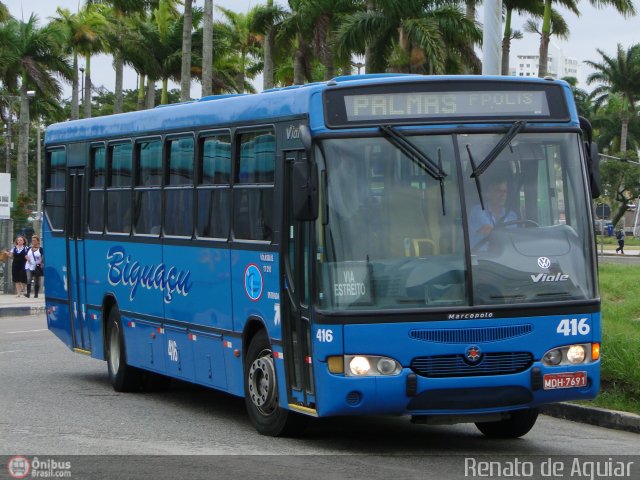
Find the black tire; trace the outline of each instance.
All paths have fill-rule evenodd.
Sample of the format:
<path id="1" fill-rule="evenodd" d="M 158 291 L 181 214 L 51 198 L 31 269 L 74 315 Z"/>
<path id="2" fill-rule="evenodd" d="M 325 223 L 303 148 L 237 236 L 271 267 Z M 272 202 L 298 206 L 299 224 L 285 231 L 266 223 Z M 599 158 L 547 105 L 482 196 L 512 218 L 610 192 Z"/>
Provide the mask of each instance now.
<path id="1" fill-rule="evenodd" d="M 244 369 L 245 404 L 251 422 L 259 433 L 270 436 L 296 436 L 302 433 L 307 423 L 307 417 L 281 408 L 278 403 L 278 397 L 277 382 L 271 347 L 265 332 L 260 330 L 251 341 L 245 358 Z"/>
<path id="2" fill-rule="evenodd" d="M 480 422 L 476 423 L 476 427 L 486 436 L 490 438 L 494 438 L 511 439 L 520 437 L 528 433 L 535 424 L 538 416 L 538 409 L 528 409 L 524 410 L 511 411 L 510 418 L 504 420 L 493 422 Z"/>
<path id="3" fill-rule="evenodd" d="M 117 306 L 113 306 L 108 317 L 106 347 L 106 354 L 109 378 L 114 390 L 120 392 L 140 391 L 142 371 L 127 364 L 127 358 L 121 319 Z"/>

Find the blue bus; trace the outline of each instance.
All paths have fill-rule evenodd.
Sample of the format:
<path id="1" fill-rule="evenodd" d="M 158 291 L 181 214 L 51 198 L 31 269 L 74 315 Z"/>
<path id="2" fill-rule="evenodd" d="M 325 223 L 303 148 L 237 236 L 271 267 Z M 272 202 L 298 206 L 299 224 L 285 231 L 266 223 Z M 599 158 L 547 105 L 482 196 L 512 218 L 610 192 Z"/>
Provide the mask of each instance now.
<path id="1" fill-rule="evenodd" d="M 507 77 L 388 75 L 342 76 L 327 82 L 271 90 L 259 94 L 215 96 L 150 110 L 56 124 L 47 128 L 44 240 L 47 252 L 45 279 L 48 328 L 73 351 L 106 361 L 110 381 L 116 391 L 138 391 L 172 377 L 244 397 L 250 421 L 260 433 L 273 436 L 300 434 L 309 418 L 342 415 L 405 415 L 422 424 L 474 423 L 488 437 L 514 438 L 526 434 L 536 422 L 539 406 L 552 402 L 595 398 L 599 389 L 601 323 L 591 197 L 599 195 L 598 158 L 588 121 L 578 117 L 569 85 L 561 81 Z"/>

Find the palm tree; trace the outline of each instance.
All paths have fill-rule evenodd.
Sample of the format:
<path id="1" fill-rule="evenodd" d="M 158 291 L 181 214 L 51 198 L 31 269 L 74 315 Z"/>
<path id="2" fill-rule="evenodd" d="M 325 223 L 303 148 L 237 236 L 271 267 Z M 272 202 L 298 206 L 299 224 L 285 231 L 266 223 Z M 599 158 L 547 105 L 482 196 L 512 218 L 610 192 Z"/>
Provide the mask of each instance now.
<path id="1" fill-rule="evenodd" d="M 28 140 L 30 119 L 28 91 L 34 89 L 37 95 L 58 97 L 62 91 L 56 75 L 68 80 L 72 78 L 73 72 L 66 58 L 64 48 L 65 34 L 58 24 L 52 24 L 39 28 L 37 16 L 32 14 L 26 22 L 11 19 L 0 26 L 0 45 L 4 45 L 0 57 L 2 80 L 5 86 L 11 91 L 19 91 L 21 104 L 20 108 L 17 176 L 17 194 L 28 194 L 27 168 L 28 164 Z"/>
<path id="2" fill-rule="evenodd" d="M 503 0 L 505 24 L 502 45 L 502 56 L 501 75 L 509 75 L 509 62 L 511 39 L 522 39 L 522 33 L 517 30 L 512 30 L 511 26 L 513 13 L 515 12 L 521 15 L 529 14 L 536 18 L 542 17 L 544 13 L 544 5 L 540 2 L 533 2 L 530 0 Z M 569 5 L 567 8 L 571 8 Z"/>
<path id="3" fill-rule="evenodd" d="M 225 8 L 217 6 L 217 8 L 223 15 L 227 21 L 224 25 L 229 39 L 231 48 L 237 52 L 238 64 L 237 73 L 235 82 L 238 93 L 242 93 L 247 89 L 246 80 L 247 77 L 252 78 L 262 69 L 261 54 L 262 56 L 261 43 L 261 37 L 250 28 L 254 23 L 255 9 L 250 10 L 247 14 L 237 13 Z"/>
<path id="4" fill-rule="evenodd" d="M 108 7 L 99 10 L 106 19 L 110 27 L 104 30 L 103 35 L 105 36 L 107 47 L 114 59 L 113 62 L 115 74 L 115 90 L 114 113 L 121 113 L 123 106 L 123 75 L 125 60 L 125 54 L 121 40 L 123 36 L 127 35 L 127 29 L 129 25 L 126 19 L 136 14 L 141 14 L 145 12 L 152 6 L 156 6 L 159 0 L 87 0 L 87 4 L 100 4 Z"/>
<path id="5" fill-rule="evenodd" d="M 351 52 L 364 53 L 367 45 L 372 46 L 371 51 L 375 54 L 369 60 L 373 65 L 367 65 L 367 72 L 384 71 L 443 73 L 461 69 L 465 67 L 477 69 L 480 63 L 471 46 L 480 42 L 483 36 L 477 24 L 467 18 L 460 8 L 454 5 L 428 0 L 378 0 L 376 10 L 361 11 L 345 17 L 338 30 L 336 43 L 343 54 Z"/>
<path id="6" fill-rule="evenodd" d="M 627 148 L 627 138 L 630 118 L 636 118 L 636 103 L 640 97 L 640 44 L 634 45 L 626 50 L 618 43 L 616 57 L 610 57 L 601 50 L 596 51 L 603 57 L 601 62 L 586 61 L 585 63 L 597 71 L 588 76 L 587 81 L 589 85 L 596 83 L 600 84 L 591 93 L 596 109 L 602 105 L 614 94 L 619 94 L 623 100 L 621 112 L 620 152 L 625 152 Z"/>
<path id="7" fill-rule="evenodd" d="M 540 32 L 541 36 L 539 52 L 540 59 L 538 77 L 543 78 L 547 75 L 548 65 L 548 48 L 552 32 L 552 0 L 544 0 L 544 11 L 542 27 Z M 589 0 L 591 5 L 598 8 L 610 5 L 614 7 L 619 13 L 626 17 L 635 15 L 636 11 L 632 0 Z M 576 8 L 575 14 L 580 15 Z"/>
<path id="8" fill-rule="evenodd" d="M 288 15 L 287 11 L 279 5 L 274 5 L 273 0 L 267 0 L 267 4 L 263 6 L 257 6 L 254 11 L 253 23 L 250 28 L 263 36 L 263 55 L 264 59 L 263 78 L 263 90 L 267 90 L 275 87 L 275 73 L 276 55 L 284 50 L 288 50 L 286 45 L 277 45 L 281 48 L 276 48 L 276 44 L 277 36 L 283 22 Z"/>
<path id="9" fill-rule="evenodd" d="M 545 71 L 545 75 L 546 77 L 548 68 L 546 65 L 548 58 L 548 46 L 552 35 L 564 40 L 568 39 L 569 33 L 569 28 L 562 15 L 559 14 L 556 10 L 552 10 L 551 17 L 550 26 L 548 30 L 548 39 L 544 41 L 545 35 L 543 32 L 543 28 L 541 28 L 537 21 L 530 19 L 525 22 L 524 30 L 529 33 L 534 33 L 539 35 L 541 39 L 541 43 L 546 42 L 544 55 Z M 539 73 L 541 68 L 540 66 L 543 62 L 542 53 L 540 53 L 539 62 Z"/>
<path id="10" fill-rule="evenodd" d="M 52 23 L 58 25 L 64 30 L 66 39 L 66 44 L 72 54 L 73 62 L 72 94 L 71 107 L 71 119 L 79 119 L 79 107 L 78 56 L 80 52 L 87 51 L 99 36 L 98 30 L 104 25 L 104 19 L 100 16 L 93 13 L 84 12 L 81 14 L 75 14 L 66 9 L 60 7 L 56 10 L 57 16 L 52 19 Z"/>
<path id="11" fill-rule="evenodd" d="M 303 32 L 313 32 L 312 45 L 316 56 L 324 66 L 324 80 L 329 80 L 335 76 L 335 70 L 336 56 L 334 52 L 334 42 L 333 40 L 334 32 L 342 17 L 346 15 L 355 13 L 354 2 L 351 0 L 302 0 L 299 4 L 294 16 L 299 16 L 299 22 Z"/>
<path id="12" fill-rule="evenodd" d="M 193 22 L 193 17 L 192 0 L 184 0 L 184 8 L 182 40 L 182 47 L 181 80 L 181 101 L 186 101 L 190 99 L 191 71 L 191 53 Z"/>

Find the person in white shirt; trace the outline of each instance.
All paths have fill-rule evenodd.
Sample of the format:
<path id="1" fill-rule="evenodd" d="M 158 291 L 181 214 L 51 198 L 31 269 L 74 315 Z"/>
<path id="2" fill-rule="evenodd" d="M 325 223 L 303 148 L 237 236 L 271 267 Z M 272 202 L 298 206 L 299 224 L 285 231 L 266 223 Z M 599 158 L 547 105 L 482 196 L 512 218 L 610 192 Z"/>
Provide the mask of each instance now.
<path id="1" fill-rule="evenodd" d="M 31 247 L 27 250 L 26 257 L 25 269 L 27 276 L 27 292 L 26 297 L 29 298 L 31 293 L 31 285 L 32 279 L 34 286 L 34 297 L 37 299 L 40 288 L 40 279 L 43 275 L 44 263 L 44 257 L 43 250 L 40 246 L 40 240 L 37 235 L 33 235 Z"/>

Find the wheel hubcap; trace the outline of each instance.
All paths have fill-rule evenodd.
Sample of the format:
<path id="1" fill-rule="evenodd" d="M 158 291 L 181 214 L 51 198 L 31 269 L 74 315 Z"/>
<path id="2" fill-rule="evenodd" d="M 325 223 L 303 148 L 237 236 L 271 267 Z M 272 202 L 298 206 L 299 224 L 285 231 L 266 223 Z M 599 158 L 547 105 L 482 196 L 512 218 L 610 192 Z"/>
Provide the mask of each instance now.
<path id="1" fill-rule="evenodd" d="M 273 413 L 277 405 L 277 399 L 275 379 L 275 372 L 272 355 L 270 351 L 263 352 L 254 360 L 249 369 L 248 378 L 248 388 L 250 397 L 252 402 L 262 414 L 267 415 Z"/>
<path id="2" fill-rule="evenodd" d="M 119 328 L 118 324 L 114 322 L 113 327 L 112 325 L 109 341 L 109 362 L 111 369 L 114 374 L 118 374 L 117 373 L 119 369 L 120 355 Z"/>

